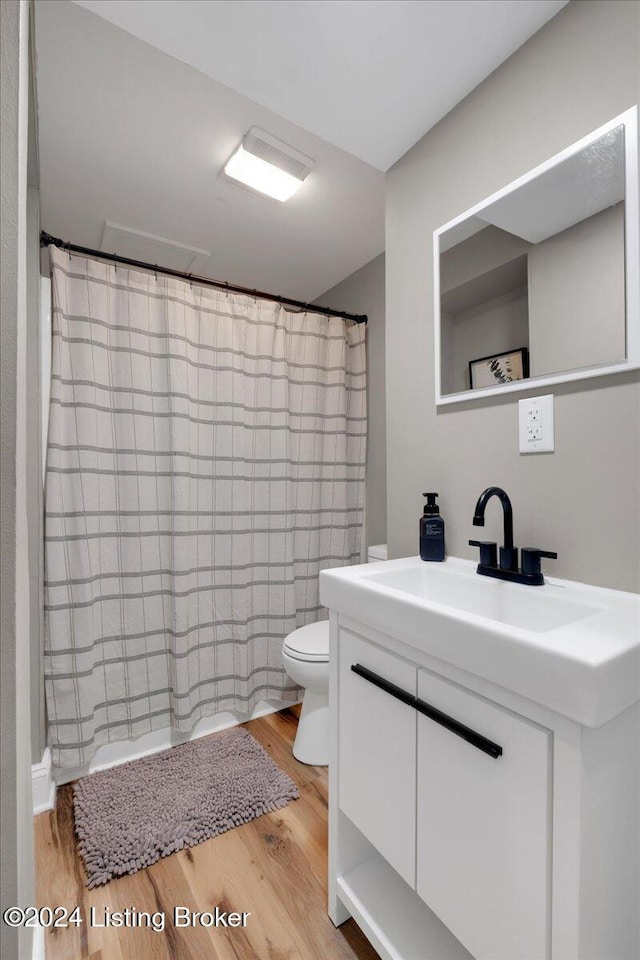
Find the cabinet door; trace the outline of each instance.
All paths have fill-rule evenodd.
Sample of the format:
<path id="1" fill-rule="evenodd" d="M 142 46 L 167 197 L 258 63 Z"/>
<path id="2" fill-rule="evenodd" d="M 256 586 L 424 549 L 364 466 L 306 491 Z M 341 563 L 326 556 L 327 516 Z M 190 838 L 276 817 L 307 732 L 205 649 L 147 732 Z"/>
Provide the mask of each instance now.
<path id="1" fill-rule="evenodd" d="M 338 646 L 339 664 L 339 782 L 338 791 L 340 808 L 407 883 L 415 889 L 416 732 L 417 718 L 415 709 L 352 670 L 352 666 L 359 666 L 415 697 L 417 670 L 415 666 L 341 629 Z"/>
<path id="2" fill-rule="evenodd" d="M 549 957 L 551 788 L 550 770 L 551 748 L 550 732 L 464 689 L 420 670 L 418 682 L 418 699 L 454 720 L 453 730 L 420 713 L 418 733 L 417 892 L 477 960 L 540 960 Z M 497 759 L 483 749 L 482 739 L 473 743 L 456 734 L 455 721 L 503 749 Z"/>

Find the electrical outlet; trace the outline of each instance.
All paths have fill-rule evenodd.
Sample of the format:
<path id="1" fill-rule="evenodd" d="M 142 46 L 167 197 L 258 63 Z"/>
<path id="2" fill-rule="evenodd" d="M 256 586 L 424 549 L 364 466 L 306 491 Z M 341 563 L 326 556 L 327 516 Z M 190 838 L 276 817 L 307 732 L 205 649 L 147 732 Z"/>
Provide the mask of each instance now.
<path id="1" fill-rule="evenodd" d="M 554 423 L 553 394 L 541 397 L 535 397 L 519 401 L 519 452 L 525 454 L 554 451 Z"/>
<path id="2" fill-rule="evenodd" d="M 528 442 L 542 440 L 543 436 L 541 417 L 541 412 L 538 406 L 533 406 L 529 405 L 526 410 L 526 436 Z"/>

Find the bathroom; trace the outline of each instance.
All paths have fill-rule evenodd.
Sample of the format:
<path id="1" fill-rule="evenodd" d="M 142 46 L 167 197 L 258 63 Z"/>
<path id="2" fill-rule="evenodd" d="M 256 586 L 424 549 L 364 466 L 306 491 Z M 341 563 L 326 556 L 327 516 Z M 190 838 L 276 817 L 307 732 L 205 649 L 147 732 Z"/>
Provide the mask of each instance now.
<path id="1" fill-rule="evenodd" d="M 180 3 L 151 0 L 2 0 L 2 689 L 2 956 L 9 958 L 217 958 L 305 960 L 495 958 L 632 960 L 640 955 L 640 331 L 637 156 L 640 89 L 640 4 L 635 0 L 502 0 Z M 523 189 L 561 211 L 546 185 L 574 161 L 593 178 L 582 195 L 598 196 L 608 170 L 617 193 L 589 212 L 617 230 L 616 258 L 587 264 L 557 313 L 539 295 L 532 244 L 502 213 Z M 450 283 L 456 246 L 471 251 L 486 229 L 514 249 L 490 275 L 496 318 L 513 306 L 515 328 L 497 341 L 473 299 L 474 283 Z M 257 149 L 283 152 L 299 190 L 282 203 L 235 181 L 230 163 L 238 148 Z M 246 793 L 232 812 L 193 775 L 196 765 Z M 578 359 L 540 363 L 551 316 L 554 348 Z M 127 853 L 109 818 L 142 827 Z M 517 368 L 510 382 L 486 381 L 493 360 Z M 176 809 L 186 815 L 170 837 L 161 833 Z M 577 231 L 584 213 L 554 230 Z"/>

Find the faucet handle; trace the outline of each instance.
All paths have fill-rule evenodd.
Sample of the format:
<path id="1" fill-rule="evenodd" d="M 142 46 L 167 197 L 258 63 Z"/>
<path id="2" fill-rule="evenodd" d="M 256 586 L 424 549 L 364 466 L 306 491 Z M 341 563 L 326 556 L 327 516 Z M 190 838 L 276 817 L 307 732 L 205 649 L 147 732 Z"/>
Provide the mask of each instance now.
<path id="1" fill-rule="evenodd" d="M 497 543 L 488 541 L 469 540 L 469 545 L 478 547 L 480 551 L 480 563 L 482 566 L 497 567 Z"/>
<path id="2" fill-rule="evenodd" d="M 521 553 L 522 573 L 531 576 L 536 576 L 541 574 L 541 558 L 557 559 L 557 553 L 552 551 L 546 551 L 536 547 L 529 547 L 527 548 L 522 548 Z"/>

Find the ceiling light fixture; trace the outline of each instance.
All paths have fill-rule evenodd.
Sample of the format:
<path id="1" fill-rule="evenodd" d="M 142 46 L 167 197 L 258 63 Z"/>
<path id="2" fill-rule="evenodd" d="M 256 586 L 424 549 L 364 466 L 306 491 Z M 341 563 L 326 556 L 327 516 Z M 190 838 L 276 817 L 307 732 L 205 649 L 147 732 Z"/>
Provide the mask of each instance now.
<path id="1" fill-rule="evenodd" d="M 272 198 L 281 201 L 286 201 L 295 193 L 314 166 L 313 160 L 259 128 L 253 127 L 247 134 L 224 168 L 224 175 Z"/>

